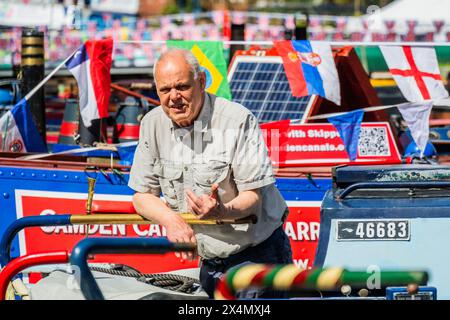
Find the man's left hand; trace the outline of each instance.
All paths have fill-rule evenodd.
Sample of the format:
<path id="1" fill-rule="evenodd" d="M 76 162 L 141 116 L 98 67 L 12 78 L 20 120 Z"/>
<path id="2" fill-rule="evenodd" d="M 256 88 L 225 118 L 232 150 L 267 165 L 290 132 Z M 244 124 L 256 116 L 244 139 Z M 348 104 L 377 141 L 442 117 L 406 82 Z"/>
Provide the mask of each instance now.
<path id="1" fill-rule="evenodd" d="M 197 196 L 195 193 L 190 190 L 186 190 L 186 197 L 189 206 L 193 213 L 197 215 L 201 219 L 205 219 L 209 218 L 216 219 L 223 217 L 225 209 L 223 204 L 220 200 L 218 196 L 218 184 L 212 184 L 211 191 L 210 195 L 206 194 L 202 194 L 201 196 Z"/>

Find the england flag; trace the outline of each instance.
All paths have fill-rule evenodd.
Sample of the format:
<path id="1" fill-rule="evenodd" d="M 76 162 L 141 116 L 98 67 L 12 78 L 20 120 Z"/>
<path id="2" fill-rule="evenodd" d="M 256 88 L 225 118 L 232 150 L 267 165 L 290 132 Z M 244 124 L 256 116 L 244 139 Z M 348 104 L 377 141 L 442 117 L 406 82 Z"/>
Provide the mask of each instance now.
<path id="1" fill-rule="evenodd" d="M 109 39 L 91 41 L 91 40 L 86 41 L 66 63 L 68 70 L 73 74 L 77 81 L 79 90 L 79 104 L 81 117 L 83 122 L 86 127 L 90 127 L 92 120 L 102 118 L 108 117 L 108 109 L 110 94 L 110 71 L 112 63 L 112 56 L 113 42 L 110 37 Z"/>
<path id="2" fill-rule="evenodd" d="M 449 96 L 443 84 L 438 65 L 435 49 L 431 47 L 392 46 L 380 46 L 381 51 L 389 68 L 389 69 L 402 93 L 406 99 L 411 102 L 416 102 L 446 98 Z"/>

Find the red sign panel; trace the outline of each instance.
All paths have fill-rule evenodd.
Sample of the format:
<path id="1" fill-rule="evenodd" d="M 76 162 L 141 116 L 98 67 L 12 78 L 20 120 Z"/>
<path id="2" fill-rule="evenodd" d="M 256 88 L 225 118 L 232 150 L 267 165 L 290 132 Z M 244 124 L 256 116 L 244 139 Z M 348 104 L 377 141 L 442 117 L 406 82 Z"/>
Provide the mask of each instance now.
<path id="1" fill-rule="evenodd" d="M 303 269 L 310 269 L 312 268 L 316 252 L 319 237 L 320 225 L 320 201 L 305 202 L 297 201 L 287 201 L 289 208 L 289 214 L 287 220 L 284 225 L 284 229 L 290 240 L 292 249 L 294 264 Z"/>
<path id="2" fill-rule="evenodd" d="M 165 236 L 165 230 L 161 225 L 152 224 L 150 225 L 79 225 L 35 227 L 25 229 L 19 236 L 21 255 L 33 253 L 63 250 L 71 251 L 74 246 L 85 237 L 156 237 Z M 85 214 L 85 209 L 87 194 L 77 193 L 19 190 L 16 193 L 17 216 L 22 217 L 53 214 Z M 194 268 L 198 266 L 198 261 L 181 261 L 173 252 L 162 255 L 110 255 L 96 255 L 92 262 L 122 263 L 135 268 L 145 273 L 155 273 L 187 268 Z M 115 195 L 95 195 L 94 198 L 98 203 L 116 201 L 118 205 L 131 202 L 131 196 Z"/>
<path id="3" fill-rule="evenodd" d="M 261 126 L 273 165 L 281 167 L 288 166 L 312 166 L 346 164 L 378 164 L 401 163 L 400 156 L 388 123 L 363 123 L 361 126 L 361 131 L 358 143 L 358 155 L 355 161 L 350 161 L 344 146 L 343 142 L 334 126 L 328 123 L 314 124 L 291 124 L 289 120 L 277 122 L 262 124 Z"/>
<path id="4" fill-rule="evenodd" d="M 165 236 L 165 230 L 162 226 L 155 224 L 149 225 L 77 225 L 38 227 L 27 228 L 19 234 L 20 248 L 21 255 L 42 252 L 65 250 L 71 251 L 75 244 L 86 237 L 156 237 Z M 320 201 L 287 201 L 290 213 L 284 226 L 285 230 L 291 241 L 294 263 L 303 268 L 311 268 L 313 263 L 318 240 L 320 220 Z M 41 215 L 68 214 L 85 214 L 85 207 L 87 194 L 83 193 L 36 191 L 31 190 L 16 190 L 17 218 L 23 217 Z M 168 253 L 163 255 L 116 255 L 108 254 L 95 256 L 91 262 L 114 263 L 121 263 L 135 268 L 145 273 L 156 273 L 188 268 L 194 268 L 198 266 L 198 261 L 183 261 L 176 257 L 174 253 Z M 94 199 L 100 206 L 102 202 L 109 205 L 113 202 L 125 207 L 131 202 L 131 196 L 96 194 Z"/>

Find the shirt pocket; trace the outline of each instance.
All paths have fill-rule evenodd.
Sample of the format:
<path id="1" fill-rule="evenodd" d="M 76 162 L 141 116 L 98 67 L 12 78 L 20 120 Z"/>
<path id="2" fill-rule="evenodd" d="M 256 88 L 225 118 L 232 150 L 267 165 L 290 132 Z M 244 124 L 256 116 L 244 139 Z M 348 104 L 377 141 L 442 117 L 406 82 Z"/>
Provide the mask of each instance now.
<path id="1" fill-rule="evenodd" d="M 182 167 L 178 167 L 159 164 L 155 164 L 154 169 L 158 177 L 162 192 L 167 202 L 173 207 L 177 207 L 177 194 L 180 192 L 181 184 Z"/>
<path id="2" fill-rule="evenodd" d="M 217 160 L 212 160 L 207 163 L 203 164 L 193 164 L 193 177 L 195 184 L 205 192 L 209 194 L 212 184 L 219 184 L 224 181 L 228 177 L 230 170 L 230 165 L 228 162 Z"/>

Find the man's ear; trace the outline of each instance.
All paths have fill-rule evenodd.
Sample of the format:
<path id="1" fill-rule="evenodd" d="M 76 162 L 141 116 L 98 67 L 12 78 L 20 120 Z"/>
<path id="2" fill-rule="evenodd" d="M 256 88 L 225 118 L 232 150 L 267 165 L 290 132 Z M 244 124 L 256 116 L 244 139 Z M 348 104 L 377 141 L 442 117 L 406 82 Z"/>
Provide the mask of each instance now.
<path id="1" fill-rule="evenodd" d="M 198 75 L 199 75 L 199 79 L 201 84 L 201 88 L 203 91 L 206 87 L 206 73 L 204 71 L 200 71 Z"/>

